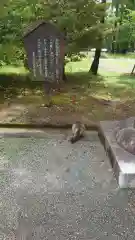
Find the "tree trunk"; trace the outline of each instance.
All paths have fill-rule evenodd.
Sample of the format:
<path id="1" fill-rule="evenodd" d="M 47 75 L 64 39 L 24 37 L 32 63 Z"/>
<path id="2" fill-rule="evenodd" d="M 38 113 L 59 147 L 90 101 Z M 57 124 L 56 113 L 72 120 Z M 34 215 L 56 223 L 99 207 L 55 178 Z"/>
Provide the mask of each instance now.
<path id="1" fill-rule="evenodd" d="M 100 56 L 101 54 L 101 47 L 100 49 L 96 49 L 94 59 L 91 66 L 90 71 L 91 72 L 95 75 L 97 75 L 99 63 Z"/>
<path id="2" fill-rule="evenodd" d="M 115 52 L 115 41 L 114 43 L 115 40 L 113 35 L 112 41 L 111 52 L 113 55 Z"/>
<path id="3" fill-rule="evenodd" d="M 68 81 L 67 80 L 67 78 L 65 72 L 65 65 L 63 68 L 63 74 L 62 72 L 63 77 L 62 77 L 64 82 Z"/>
<path id="4" fill-rule="evenodd" d="M 63 81 L 66 82 L 67 80 L 67 78 L 65 72 L 65 60 L 64 62 L 63 71 L 62 75 L 63 73 Z M 63 30 L 65 41 L 67 41 L 67 30 L 65 26 Z"/>
<path id="5" fill-rule="evenodd" d="M 29 69 L 27 57 L 26 59 L 25 57 L 24 62 L 24 67 L 27 69 Z"/>
<path id="6" fill-rule="evenodd" d="M 96 49 L 93 61 L 91 66 L 89 72 L 91 72 L 95 75 L 97 75 L 99 64 L 99 62 L 101 54 L 102 44 L 101 45 L 101 47 L 100 48 L 96 48 Z M 103 23 L 104 23 L 105 19 L 104 15 L 100 22 Z M 102 0 L 101 4 L 106 4 L 106 0 Z M 102 38 L 101 40 L 101 44 L 102 42 Z"/>
<path id="7" fill-rule="evenodd" d="M 115 42 L 117 41 L 116 36 L 117 21 L 117 19 L 116 19 L 114 23 L 114 30 L 112 40 L 112 53 L 114 54 L 115 53 L 119 53 L 119 44 Z M 119 13 L 119 2 L 117 2 L 115 6 L 116 9 L 115 16 L 117 18 Z M 122 18 L 122 16 L 120 17 Z M 122 19 L 120 20 L 122 21 Z"/>

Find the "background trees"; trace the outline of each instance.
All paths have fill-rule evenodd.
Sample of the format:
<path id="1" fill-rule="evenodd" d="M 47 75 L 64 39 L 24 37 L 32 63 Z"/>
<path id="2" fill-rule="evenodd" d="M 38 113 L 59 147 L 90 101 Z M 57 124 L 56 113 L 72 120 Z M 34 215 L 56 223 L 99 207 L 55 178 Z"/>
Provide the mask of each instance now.
<path id="1" fill-rule="evenodd" d="M 135 16 L 135 1 L 133 0 L 112 0 L 111 8 L 109 9 L 108 14 L 106 21 L 111 31 L 109 33 L 106 37 L 106 45 L 109 51 L 113 53 L 120 53 L 124 54 L 128 51 L 133 51 L 134 49 L 134 44 L 135 36 L 134 32 Z"/>
<path id="2" fill-rule="evenodd" d="M 95 56 L 97 66 L 94 61 L 91 67 L 92 72 L 96 74 L 98 67 L 98 63 L 100 56 L 100 51 L 103 46 L 110 52 L 115 53 L 120 53 L 124 54 L 128 51 L 134 51 L 135 33 L 135 0 L 112 0 L 112 3 L 107 4 L 105 0 L 102 0 L 102 4 L 93 0 L 78 0 L 74 1 L 70 0 L 23 0 L 19 1 L 15 0 L 1 0 L 0 5 L 0 65 L 9 64 L 21 64 L 24 58 L 24 54 L 22 40 L 23 29 L 31 22 L 42 18 L 56 23 L 61 30 L 65 32 L 67 41 L 67 47 L 66 52 L 69 57 L 74 54 L 78 54 L 82 50 L 87 50 L 93 47 L 97 49 Z M 105 22 L 104 23 L 104 15 L 105 16 Z"/>
<path id="3" fill-rule="evenodd" d="M 42 18 L 56 23 L 62 31 L 66 32 L 67 41 L 68 43 L 67 54 L 70 55 L 78 52 L 82 49 L 86 49 L 90 46 L 94 46 L 97 38 L 98 32 L 98 24 L 101 13 L 97 8 L 97 5 L 94 0 L 83 0 L 73 1 L 59 0 L 61 1 L 53 0 L 48 0 L 44 1 L 40 0 L 27 0 L 18 1 L 14 0 L 9 0 L 9 4 L 7 5 L 6 14 L 1 17 L 0 26 L 0 43 L 2 47 L 0 54 L 2 59 L 8 63 L 9 61 L 9 55 L 12 62 L 14 59 L 14 53 L 20 58 L 21 53 L 20 53 L 19 49 L 21 49 L 22 43 L 22 35 L 24 27 L 28 25 L 32 21 Z M 5 55 L 5 47 L 7 51 Z M 18 54 L 15 53 L 18 51 Z M 3 59 L 2 54 L 4 57 Z"/>

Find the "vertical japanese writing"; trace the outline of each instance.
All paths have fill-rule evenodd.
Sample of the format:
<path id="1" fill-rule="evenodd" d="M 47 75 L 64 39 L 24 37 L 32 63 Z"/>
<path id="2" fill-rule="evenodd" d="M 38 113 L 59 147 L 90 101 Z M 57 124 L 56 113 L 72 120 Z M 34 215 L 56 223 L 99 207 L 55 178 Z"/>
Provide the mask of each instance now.
<path id="1" fill-rule="evenodd" d="M 54 39 L 50 38 L 50 50 L 49 48 L 50 52 L 49 50 L 50 54 L 50 75 L 52 81 L 54 78 L 54 57 L 53 44 L 53 40 Z"/>
<path id="2" fill-rule="evenodd" d="M 38 38 L 37 45 L 38 59 L 38 66 L 40 74 L 42 75 L 42 58 L 41 45 L 41 40 L 39 39 Z"/>
<path id="3" fill-rule="evenodd" d="M 56 79 L 60 78 L 59 77 L 59 63 L 60 49 L 60 42 L 58 38 L 56 38 L 55 43 L 56 59 L 55 58 L 56 64 Z"/>
<path id="4" fill-rule="evenodd" d="M 45 78 L 48 78 L 48 69 L 47 56 L 47 41 L 48 40 L 44 39 L 44 66 Z"/>
<path id="5" fill-rule="evenodd" d="M 36 77 L 36 59 L 35 52 L 33 52 L 32 55 L 32 65 L 34 77 Z"/>

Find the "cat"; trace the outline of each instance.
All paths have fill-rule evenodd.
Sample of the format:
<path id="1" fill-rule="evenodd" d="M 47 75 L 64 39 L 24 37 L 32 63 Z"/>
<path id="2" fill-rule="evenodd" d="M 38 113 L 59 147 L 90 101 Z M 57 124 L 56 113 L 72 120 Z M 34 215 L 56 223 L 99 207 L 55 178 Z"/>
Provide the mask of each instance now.
<path id="1" fill-rule="evenodd" d="M 135 155 L 135 128 L 131 127 L 125 127 L 127 128 L 117 129 L 115 132 L 115 136 L 116 140 L 119 145 L 120 146 L 130 153 L 134 155 Z"/>
<path id="2" fill-rule="evenodd" d="M 72 127 L 72 137 L 70 138 L 70 142 L 73 143 L 74 143 L 79 140 L 83 137 L 84 137 L 85 129 L 85 125 L 79 121 L 75 121 L 77 122 L 73 124 Z"/>

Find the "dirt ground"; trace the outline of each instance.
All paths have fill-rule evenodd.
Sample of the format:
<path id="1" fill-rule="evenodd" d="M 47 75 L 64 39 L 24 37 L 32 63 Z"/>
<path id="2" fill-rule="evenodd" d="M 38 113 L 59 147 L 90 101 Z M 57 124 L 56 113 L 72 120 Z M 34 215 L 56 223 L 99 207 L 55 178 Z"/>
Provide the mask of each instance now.
<path id="1" fill-rule="evenodd" d="M 104 102 L 99 102 L 98 105 L 98 110 L 100 107 L 99 117 L 97 112 L 93 110 L 93 112 L 89 112 L 87 108 L 82 110 L 81 109 L 77 109 L 70 106 L 62 106 L 54 105 L 50 108 L 38 105 L 34 106 L 30 104 L 26 106 L 22 104 L 13 104 L 5 109 L 4 108 L 1 112 L 0 119 L 0 123 L 7 123 L 28 124 L 47 124 L 62 125 L 71 124 L 78 120 L 83 121 L 86 125 L 90 125 L 94 126 L 101 120 L 123 119 L 124 118 L 134 116 L 135 103 L 123 103 L 116 103 L 112 102 L 108 103 L 109 102 L 102 103 Z M 108 113 L 111 112 L 111 114 Z M 96 102 L 95 105 L 96 107 Z M 102 111 L 102 116 L 101 114 Z"/>

